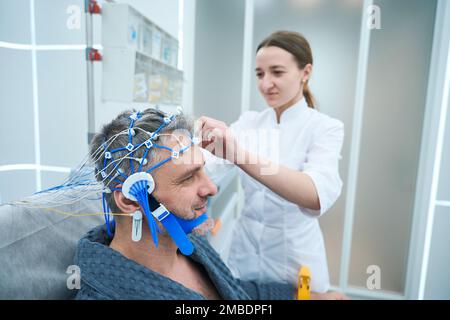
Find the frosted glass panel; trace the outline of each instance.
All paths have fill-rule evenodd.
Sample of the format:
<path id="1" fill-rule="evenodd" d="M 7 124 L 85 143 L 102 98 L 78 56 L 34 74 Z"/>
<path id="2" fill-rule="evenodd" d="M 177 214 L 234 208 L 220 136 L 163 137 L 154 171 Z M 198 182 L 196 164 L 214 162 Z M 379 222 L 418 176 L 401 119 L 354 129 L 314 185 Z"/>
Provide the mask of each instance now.
<path id="1" fill-rule="evenodd" d="M 344 183 L 343 192 L 333 208 L 320 219 L 320 223 L 324 237 L 326 249 L 331 283 L 337 286 L 339 275 L 339 270 L 342 242 L 343 224 L 346 194 L 345 190 L 351 139 L 353 108 L 355 89 L 359 43 L 359 35 L 361 20 L 361 1 L 293 1 L 283 0 L 281 1 L 255 1 L 253 57 L 252 66 L 245 66 L 252 70 L 251 99 L 250 109 L 257 110 L 263 110 L 267 106 L 257 90 L 254 72 L 254 56 L 257 46 L 266 36 L 275 31 L 285 29 L 300 32 L 309 40 L 312 49 L 314 62 L 312 78 L 310 82 L 311 89 L 318 103 L 320 111 L 344 122 L 345 126 L 345 137 L 340 168 L 340 173 Z"/>
<path id="2" fill-rule="evenodd" d="M 84 51 L 42 51 L 37 54 L 39 91 L 39 114 L 41 137 L 41 164 L 46 165 L 73 167 L 80 162 L 87 153 L 87 127 L 86 84 L 86 70 L 84 56 Z"/>
<path id="3" fill-rule="evenodd" d="M 28 196 L 36 192 L 36 174 L 34 170 L 27 170 L 25 171 L 20 170 L 16 171 L 12 171 L 0 172 L 0 203 L 5 203 L 10 201 L 22 199 L 23 197 Z"/>
<path id="4" fill-rule="evenodd" d="M 70 173 L 50 172 L 42 171 L 41 174 L 41 178 L 42 190 L 48 189 L 62 184 L 69 175 Z"/>
<path id="5" fill-rule="evenodd" d="M 439 201 L 440 200 L 450 201 L 450 100 L 447 109 L 446 129 L 442 154 L 440 173 L 439 180 L 438 193 L 437 197 Z"/>
<path id="6" fill-rule="evenodd" d="M 430 252 L 428 269 L 425 290 L 425 299 L 441 299 L 450 300 L 450 277 L 449 273 L 450 267 L 450 258 L 448 246 L 450 242 L 449 229 L 450 231 L 450 207 L 442 207 L 438 206 L 436 208 L 433 226 L 433 231 L 432 235 Z"/>
<path id="7" fill-rule="evenodd" d="M 2 121 L 0 128 L 0 149 L 2 150 L 0 160 L 0 165 L 23 163 L 35 163 L 34 146 L 33 102 L 33 92 L 31 70 L 31 52 L 28 51 L 0 48 L 0 118 Z"/>
<path id="8" fill-rule="evenodd" d="M 60 0 L 56 1 L 52 0 L 37 0 L 35 4 L 36 32 L 36 40 L 37 44 L 85 44 L 85 23 L 84 0 Z"/>
<path id="9" fill-rule="evenodd" d="M 245 2 L 240 0 L 227 1 L 217 0 L 201 0 L 196 2 L 195 66 L 194 78 L 194 112 L 196 116 L 204 115 L 213 117 L 229 123 L 238 119 L 240 111 L 241 97 L 244 17 Z"/>
<path id="10" fill-rule="evenodd" d="M 0 41 L 24 44 L 30 44 L 31 40 L 30 17 L 30 0 L 0 0 Z"/>
<path id="11" fill-rule="evenodd" d="M 406 265 L 409 245 L 421 137 L 432 43 L 436 1 L 408 0 L 382 0 L 373 2 L 381 8 L 381 30 L 372 30 L 365 103 L 355 209 L 349 281 L 351 285 L 365 287 L 368 276 L 367 267 L 373 264 L 381 268 L 381 289 L 403 293 L 405 284 Z"/>

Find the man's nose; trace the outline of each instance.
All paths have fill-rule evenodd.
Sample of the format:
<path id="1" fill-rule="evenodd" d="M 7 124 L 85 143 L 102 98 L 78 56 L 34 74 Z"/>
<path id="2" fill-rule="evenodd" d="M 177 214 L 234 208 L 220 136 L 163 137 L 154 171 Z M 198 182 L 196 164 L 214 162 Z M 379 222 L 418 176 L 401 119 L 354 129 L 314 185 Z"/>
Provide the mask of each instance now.
<path id="1" fill-rule="evenodd" d="M 199 196 L 204 197 L 210 196 L 214 196 L 218 191 L 216 186 L 209 177 L 205 174 L 204 173 L 202 184 L 199 190 Z"/>

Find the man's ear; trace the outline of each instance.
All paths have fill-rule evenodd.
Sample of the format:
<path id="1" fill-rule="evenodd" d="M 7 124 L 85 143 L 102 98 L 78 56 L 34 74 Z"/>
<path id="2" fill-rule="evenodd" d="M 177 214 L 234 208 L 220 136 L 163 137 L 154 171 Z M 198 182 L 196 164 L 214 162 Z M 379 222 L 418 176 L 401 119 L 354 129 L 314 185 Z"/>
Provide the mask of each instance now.
<path id="1" fill-rule="evenodd" d="M 113 192 L 113 196 L 116 204 L 119 209 L 124 213 L 132 213 L 140 209 L 140 205 L 136 202 L 126 198 L 122 192 L 117 190 Z"/>

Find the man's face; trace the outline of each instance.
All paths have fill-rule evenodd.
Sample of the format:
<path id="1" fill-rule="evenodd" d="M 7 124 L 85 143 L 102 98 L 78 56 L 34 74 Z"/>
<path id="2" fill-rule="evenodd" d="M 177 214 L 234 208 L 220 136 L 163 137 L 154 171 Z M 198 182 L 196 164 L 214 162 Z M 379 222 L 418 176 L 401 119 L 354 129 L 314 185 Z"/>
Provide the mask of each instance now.
<path id="1" fill-rule="evenodd" d="M 153 193 L 157 200 L 163 204 L 167 209 L 183 219 L 193 219 L 206 212 L 207 198 L 217 193 L 217 188 L 205 173 L 203 154 L 198 146 L 194 145 L 180 155 L 179 159 L 174 159 L 164 164 L 151 173 L 155 181 L 155 189 Z M 166 140 L 165 145 L 178 152 L 182 148 L 179 143 L 173 136 Z M 174 134 L 184 146 L 190 145 L 191 141 L 185 134 Z M 170 156 L 170 152 L 165 150 L 160 150 L 161 159 L 163 160 Z"/>

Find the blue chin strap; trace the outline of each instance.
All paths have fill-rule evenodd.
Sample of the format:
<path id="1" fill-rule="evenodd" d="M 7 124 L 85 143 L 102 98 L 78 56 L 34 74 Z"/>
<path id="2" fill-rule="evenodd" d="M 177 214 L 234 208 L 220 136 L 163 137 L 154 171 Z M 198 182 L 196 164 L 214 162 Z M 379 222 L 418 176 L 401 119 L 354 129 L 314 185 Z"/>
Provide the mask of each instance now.
<path id="1" fill-rule="evenodd" d="M 130 116 L 129 139 L 128 145 L 122 148 L 108 151 L 105 145 L 105 157 L 103 165 L 103 170 L 100 171 L 102 177 L 106 179 L 106 170 L 108 160 L 114 161 L 112 155 L 116 152 L 126 149 L 131 152 L 130 162 L 132 175 L 126 176 L 120 168 L 115 167 L 117 173 L 111 180 L 116 182 L 122 184 L 122 188 L 116 188 L 108 192 L 120 190 L 126 198 L 138 202 L 143 210 L 147 220 L 148 224 L 155 246 L 158 246 L 158 238 L 157 234 L 162 232 L 155 221 L 160 221 L 177 246 L 182 254 L 187 255 L 192 254 L 194 248 L 187 235 L 196 227 L 206 221 L 208 217 L 206 213 L 192 220 L 186 220 L 178 217 L 172 213 L 162 204 L 158 202 L 152 194 L 155 184 L 150 172 L 167 162 L 182 155 L 189 147 L 199 142 L 193 139 L 191 144 L 177 152 L 167 147 L 158 145 L 154 143 L 161 129 L 168 125 L 176 115 L 164 118 L 163 124 L 153 133 L 148 133 L 150 138 L 143 143 L 137 145 L 133 145 L 132 138 L 135 134 L 133 127 L 136 120 L 140 119 L 141 115 L 137 113 Z M 141 168 L 147 163 L 146 158 L 151 148 L 165 149 L 171 152 L 171 156 L 155 165 L 145 171 Z M 103 206 L 108 234 L 111 235 L 109 214 L 110 210 L 106 203 L 105 196 L 103 192 Z M 145 145 L 147 149 L 142 158 L 132 158 L 134 151 Z M 132 159 L 137 160 L 140 164 L 138 169 L 135 173 L 132 163 Z M 116 177 L 120 175 L 126 181 L 121 181 Z M 178 110 L 178 115 L 182 112 Z"/>
<path id="2" fill-rule="evenodd" d="M 183 219 L 178 217 L 174 215 L 178 223 L 186 234 L 187 234 L 191 233 L 194 228 L 205 222 L 208 218 L 207 214 L 205 213 L 194 219 L 190 220 Z"/>
<path id="3" fill-rule="evenodd" d="M 149 207 L 153 216 L 159 221 L 160 221 L 174 241 L 180 250 L 184 255 L 188 255 L 192 254 L 194 248 L 192 244 L 187 236 L 193 229 L 202 223 L 207 220 L 207 215 L 203 214 L 200 216 L 192 220 L 186 220 L 178 217 L 166 209 L 164 205 L 160 204 L 153 195 L 149 195 L 148 198 Z"/>

